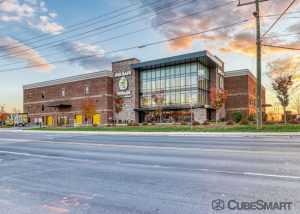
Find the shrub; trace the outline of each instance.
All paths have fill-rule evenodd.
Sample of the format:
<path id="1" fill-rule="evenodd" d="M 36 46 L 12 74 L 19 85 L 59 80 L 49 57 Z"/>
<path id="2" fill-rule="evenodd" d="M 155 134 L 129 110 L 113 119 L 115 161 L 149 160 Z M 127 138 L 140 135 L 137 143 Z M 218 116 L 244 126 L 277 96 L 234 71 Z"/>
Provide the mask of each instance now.
<path id="1" fill-rule="evenodd" d="M 226 122 L 226 125 L 234 125 L 235 124 L 234 121 L 230 120 Z"/>
<path id="2" fill-rule="evenodd" d="M 209 122 L 209 121 L 205 121 L 201 124 L 206 126 L 211 124 Z"/>
<path id="3" fill-rule="evenodd" d="M 294 125 L 300 124 L 300 122 L 298 120 L 294 119 L 295 120 L 291 120 L 290 119 L 289 124 L 296 124 Z"/>
<path id="4" fill-rule="evenodd" d="M 135 127 L 139 126 L 139 124 L 134 122 L 130 122 L 129 121 L 128 126 Z"/>
<path id="5" fill-rule="evenodd" d="M 185 126 L 188 125 L 187 122 L 181 122 L 180 124 Z"/>
<path id="6" fill-rule="evenodd" d="M 193 126 L 197 126 L 201 124 L 197 121 L 193 121 L 192 124 Z"/>
<path id="7" fill-rule="evenodd" d="M 154 122 L 152 122 L 151 125 L 154 126 L 157 124 Z"/>
<path id="8" fill-rule="evenodd" d="M 243 119 L 240 121 L 240 125 L 249 125 L 249 120 L 245 119 Z"/>
<path id="9" fill-rule="evenodd" d="M 248 120 L 251 121 L 255 121 L 256 119 L 256 115 L 255 114 L 251 114 L 248 116 Z"/>
<path id="10" fill-rule="evenodd" d="M 233 119 L 235 123 L 239 123 L 242 119 L 242 113 L 240 112 L 234 112 L 232 116 L 233 116 Z"/>
<path id="11" fill-rule="evenodd" d="M 149 124 L 147 122 L 143 122 L 143 126 L 147 126 Z"/>

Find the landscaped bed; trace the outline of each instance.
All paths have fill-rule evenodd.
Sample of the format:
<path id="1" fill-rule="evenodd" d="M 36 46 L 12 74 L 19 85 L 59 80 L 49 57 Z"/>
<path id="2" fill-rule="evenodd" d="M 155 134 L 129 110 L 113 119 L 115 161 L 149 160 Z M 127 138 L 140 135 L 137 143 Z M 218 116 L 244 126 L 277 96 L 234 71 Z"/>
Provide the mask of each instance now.
<path id="1" fill-rule="evenodd" d="M 158 125 L 136 126 L 126 126 L 104 127 L 87 127 L 65 128 L 34 128 L 29 130 L 37 130 L 58 131 L 100 131 L 133 132 L 300 132 L 300 125 L 294 125 L 290 124 L 286 125 L 281 124 L 271 125 L 264 125 L 263 129 L 257 130 L 255 125 L 234 125 L 230 126 L 223 124 L 206 125 L 194 126 L 192 129 L 190 126 L 176 125 Z"/>

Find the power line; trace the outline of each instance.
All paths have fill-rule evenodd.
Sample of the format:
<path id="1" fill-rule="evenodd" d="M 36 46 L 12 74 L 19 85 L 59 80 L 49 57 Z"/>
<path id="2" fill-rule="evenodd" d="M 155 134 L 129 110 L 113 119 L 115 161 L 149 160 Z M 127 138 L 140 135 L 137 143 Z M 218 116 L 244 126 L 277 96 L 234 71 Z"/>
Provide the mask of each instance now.
<path id="1" fill-rule="evenodd" d="M 280 14 L 268 14 L 270 15 L 265 15 L 259 17 L 276 17 L 282 15 Z M 300 11 L 294 11 L 290 12 L 286 12 L 285 14 L 299 14 L 300 12 Z"/>
<path id="2" fill-rule="evenodd" d="M 265 37 L 265 39 L 275 38 L 284 37 L 295 36 L 299 36 L 300 34 L 300 32 L 296 32 L 298 33 L 283 34 L 274 35 Z"/>
<path id="3" fill-rule="evenodd" d="M 235 26 L 240 25 L 249 21 L 251 19 L 246 19 L 230 24 L 217 27 L 203 31 L 194 33 L 187 34 L 182 36 L 174 37 L 170 39 L 161 40 L 144 44 L 140 45 L 133 46 L 131 47 L 114 50 L 108 52 L 105 54 L 110 54 L 115 53 L 132 50 L 135 49 L 140 49 L 165 43 L 182 39 L 190 37 L 193 37 L 198 35 L 207 33 L 226 29 L 231 28 Z M 78 60 L 87 59 L 93 57 L 99 56 L 103 56 L 103 54 L 94 54 L 92 55 L 88 55 L 79 57 L 63 59 L 63 60 L 49 62 L 49 64 L 59 64 L 61 63 L 68 62 L 73 62 Z M 0 70 L 0 72 L 5 72 L 22 70 L 27 69 L 44 66 L 48 64 L 38 64 L 34 65 L 22 67 L 9 69 L 4 70 Z"/>
<path id="4" fill-rule="evenodd" d="M 291 50 L 300 51 L 300 48 L 287 47 L 278 45 L 265 44 L 261 44 L 264 46 L 274 48 L 284 49 Z"/>
<path id="5" fill-rule="evenodd" d="M 225 7 L 236 1 L 231 1 L 233 2 L 229 2 L 222 4 L 218 5 L 207 8 L 201 11 L 199 11 L 180 17 L 174 19 L 168 20 L 158 25 L 156 25 L 156 27 L 160 27 L 167 24 L 175 22 L 181 19 L 186 19 L 184 18 L 190 17 L 201 14 L 224 7 Z M 96 41 L 90 44 L 90 45 L 101 44 L 105 42 L 120 38 L 134 34 L 145 31 L 145 30 L 152 29 L 152 27 L 146 27 L 137 30 L 122 34 L 112 37 L 101 40 Z M 20 63 L 10 63 L 8 64 L 4 64 L 1 66 L 8 66 L 18 64 L 22 64 Z M 46 57 L 58 55 L 57 53 L 53 53 L 51 54 L 45 55 L 42 57 Z"/>
<path id="6" fill-rule="evenodd" d="M 60 45 L 64 43 L 62 42 L 68 41 L 67 39 L 77 38 L 77 40 L 79 39 L 86 38 L 86 35 L 91 34 L 89 33 L 95 32 L 104 28 L 104 29 L 121 23 L 124 22 L 132 20 L 130 19 L 140 18 L 141 16 L 141 14 L 126 18 L 127 19 L 120 20 L 116 22 L 104 25 L 101 26 L 76 35 L 70 36 L 66 38 L 59 40 L 39 45 L 34 47 L 28 48 L 15 52 L 14 51 L 14 55 L 17 54 L 27 52 L 32 50 L 33 49 L 55 47 Z M 154 9 L 161 12 L 166 9 L 169 9 L 175 6 L 178 7 L 178 5 L 175 5 L 177 4 L 166 7 L 159 7 Z M 185 5 L 194 1 L 195 0 L 175 0 L 174 2 L 182 1 L 184 2 L 180 5 L 179 6 L 181 6 Z M 125 26 L 126 26 L 129 24 L 136 22 L 141 21 L 141 19 L 137 19 L 139 20 L 132 21 L 121 26 Z M 12 56 L 11 55 L 13 54 L 2 54 L 4 55 L 0 55 L 0 57 Z M 55 45 L 52 44 L 55 42 L 60 42 Z M 110 31 L 110 29 L 105 31 L 104 32 Z M 144 13 L 142 13 L 142 16 L 146 14 Z M 120 26 L 115 27 L 117 28 L 120 27 Z M 99 34 L 100 33 L 96 34 L 99 35 Z"/>
<path id="7" fill-rule="evenodd" d="M 102 22 L 105 21 L 110 20 L 118 17 L 125 14 L 136 11 L 138 9 L 142 9 L 142 8 L 151 6 L 153 4 L 159 3 L 162 1 L 158 0 L 150 3 L 151 4 L 143 5 L 142 7 L 136 8 L 132 10 L 126 10 L 134 6 L 141 4 L 139 3 L 133 4 L 133 5 L 122 8 L 117 9 L 107 13 L 105 13 L 99 16 L 92 18 L 86 20 L 78 23 L 67 26 L 65 27 L 68 29 L 70 28 L 71 30 L 55 35 L 43 34 L 24 40 L 22 43 L 26 43 L 27 45 L 31 45 L 36 43 L 37 42 L 43 41 L 46 39 L 49 39 L 46 37 L 51 37 L 51 40 L 53 37 L 57 37 L 76 31 L 81 29 L 79 28 L 72 29 L 73 27 L 77 27 L 85 24 L 89 24 L 84 27 L 89 27 L 99 22 L 99 18 Z M 114 14 L 115 13 L 119 12 L 120 11 L 123 13 L 117 14 L 118 15 L 111 17 L 107 17 Z M 12 48 L 16 48 L 20 46 L 14 46 L 16 47 L 10 47 Z M 101 18 L 106 18 L 103 20 L 101 20 Z M 44 39 L 40 39 L 38 38 L 44 38 Z M 121 11 L 125 9 L 125 10 L 126 11 Z M 91 22 L 92 20 L 92 23 L 88 23 Z M 38 39 L 40 40 L 34 40 L 37 39 Z M 29 42 L 32 41 L 34 42 Z"/>
<path id="8" fill-rule="evenodd" d="M 287 12 L 297 0 L 292 0 L 290 4 L 288 6 L 275 21 L 262 36 L 263 39 L 264 37 L 264 36 L 270 32 L 273 28 L 280 20 Z"/>

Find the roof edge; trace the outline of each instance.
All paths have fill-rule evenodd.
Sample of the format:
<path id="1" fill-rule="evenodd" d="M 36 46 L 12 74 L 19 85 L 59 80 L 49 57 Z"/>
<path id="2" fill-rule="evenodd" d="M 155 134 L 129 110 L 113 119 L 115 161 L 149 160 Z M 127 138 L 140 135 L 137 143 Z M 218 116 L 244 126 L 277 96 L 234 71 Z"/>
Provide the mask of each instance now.
<path id="1" fill-rule="evenodd" d="M 104 71 L 99 71 L 91 73 L 84 74 L 67 77 L 46 81 L 23 85 L 23 89 L 30 89 L 43 87 L 50 86 L 58 85 L 72 82 L 76 82 L 80 81 L 85 80 L 96 78 L 105 77 L 105 76 L 112 77 L 112 71 L 108 70 L 102 70 Z"/>

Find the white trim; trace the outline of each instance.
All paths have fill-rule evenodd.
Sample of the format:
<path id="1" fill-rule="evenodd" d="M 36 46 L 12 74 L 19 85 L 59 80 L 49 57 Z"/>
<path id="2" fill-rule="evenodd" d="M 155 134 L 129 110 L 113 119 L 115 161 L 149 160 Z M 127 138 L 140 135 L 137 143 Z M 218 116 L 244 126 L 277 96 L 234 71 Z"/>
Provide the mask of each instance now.
<path id="1" fill-rule="evenodd" d="M 59 79 L 41 82 L 25 85 L 24 84 L 23 89 L 30 89 L 42 87 L 50 86 L 68 83 L 74 82 L 91 79 L 103 77 L 112 77 L 112 71 L 106 70 L 102 70 L 104 71 L 101 71 L 85 74 L 68 77 Z"/>
<path id="2" fill-rule="evenodd" d="M 256 78 L 252 72 L 249 71 L 251 70 L 246 69 L 242 69 L 240 70 L 226 71 L 225 74 L 225 78 L 228 77 L 243 76 L 249 76 L 256 80 Z"/>
<path id="3" fill-rule="evenodd" d="M 90 98 L 100 98 L 105 96 L 109 97 L 113 96 L 110 94 L 104 94 L 100 95 L 86 96 L 75 97 L 66 98 L 68 97 L 66 97 L 58 99 L 44 100 L 39 101 L 29 102 L 24 103 L 24 105 L 38 104 L 43 103 L 55 102 L 62 101 L 70 101 L 83 99 Z"/>
<path id="4" fill-rule="evenodd" d="M 79 114 L 83 112 L 79 111 L 69 111 L 67 112 L 52 112 L 38 113 L 28 114 L 28 116 L 47 116 L 51 115 L 64 114 L 76 114 L 78 113 Z M 97 109 L 96 112 L 97 113 L 109 112 L 113 112 L 113 110 L 107 109 Z"/>

